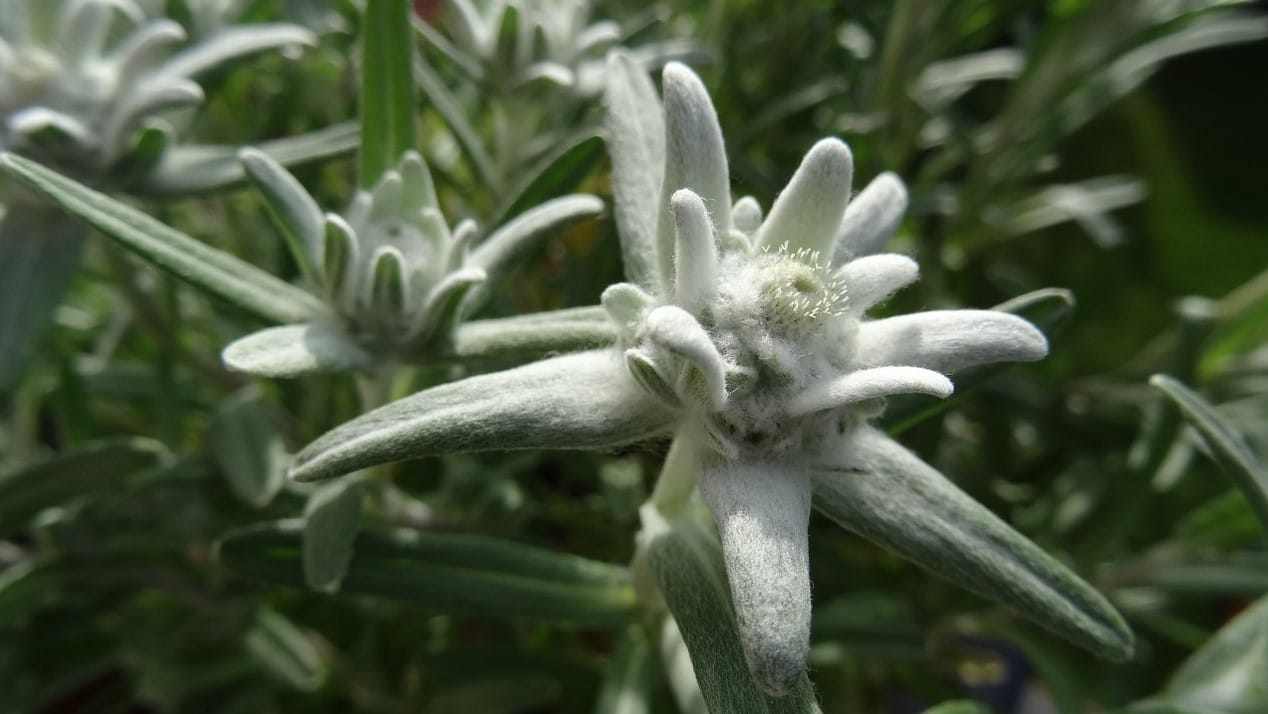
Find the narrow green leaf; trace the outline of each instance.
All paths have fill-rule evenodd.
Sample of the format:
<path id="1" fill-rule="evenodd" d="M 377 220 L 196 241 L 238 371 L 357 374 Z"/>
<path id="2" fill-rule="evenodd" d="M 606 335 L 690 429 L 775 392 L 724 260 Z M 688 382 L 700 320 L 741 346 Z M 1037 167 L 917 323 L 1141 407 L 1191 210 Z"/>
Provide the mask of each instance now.
<path id="1" fill-rule="evenodd" d="M 267 671 L 282 683 L 300 691 L 315 691 L 326 677 L 325 667 L 315 647 L 302 630 L 278 612 L 262 606 L 257 613 L 254 621 L 244 637 L 244 645 L 249 654 Z"/>
<path id="2" fill-rule="evenodd" d="M 394 168 L 404 153 L 417 147 L 416 129 L 418 105 L 417 90 L 413 72 L 414 59 L 413 36 L 410 22 L 412 5 L 406 0 L 367 0 L 363 20 L 360 117 L 361 121 L 361 145 L 359 169 L 359 184 L 365 188 L 372 187 L 386 171 Z"/>
<path id="3" fill-rule="evenodd" d="M 730 600 L 721 552 L 716 540 L 697 522 L 688 517 L 667 521 L 651 507 L 644 507 L 644 529 L 640 536 L 640 544 L 664 600 L 675 620 L 690 654 L 698 684 L 710 711 L 737 714 L 772 714 L 776 712 L 819 712 L 812 686 L 805 674 L 786 696 L 776 698 L 765 695 L 749 672 L 740 643 L 738 627 Z"/>
<path id="4" fill-rule="evenodd" d="M 1175 672 L 1160 696 L 1163 703 L 1235 714 L 1257 714 L 1268 709 L 1268 596 L 1261 599 L 1226 625 Z"/>
<path id="5" fill-rule="evenodd" d="M 279 322 L 300 322 L 325 310 L 322 303 L 311 295 L 231 255 L 208 246 L 132 208 L 26 159 L 7 153 L 0 156 L 0 164 L 10 173 L 116 241 L 165 270 L 203 290 L 234 304 L 264 319 Z"/>
<path id="6" fill-rule="evenodd" d="M 0 395 L 6 394 L 16 386 L 39 341 L 51 323 L 56 309 L 61 302 L 79 265 L 87 231 L 85 226 L 53 205 L 29 200 L 14 200 L 4 207 L 0 216 Z"/>
<path id="7" fill-rule="evenodd" d="M 1164 393 L 1179 409 L 1184 416 L 1198 432 L 1210 449 L 1215 461 L 1241 491 L 1259 518 L 1264 528 L 1268 531 L 1268 471 L 1249 448 L 1239 431 L 1198 394 L 1169 376 L 1158 374 L 1150 378 L 1150 384 Z"/>
<path id="8" fill-rule="evenodd" d="M 236 340 L 223 350 L 222 359 L 227 367 L 233 370 L 265 377 L 290 378 L 313 374 L 367 371 L 377 363 L 374 356 L 361 347 L 340 327 L 323 322 L 315 322 L 307 324 L 279 326 L 258 331 Z"/>
<path id="9" fill-rule="evenodd" d="M 536 241 L 553 235 L 576 223 L 600 214 L 603 209 L 603 201 L 592 195 L 576 194 L 553 199 L 537 206 L 511 220 L 493 232 L 471 251 L 469 262 L 484 268 L 492 276 L 496 276 L 507 269 L 509 263 L 520 255 Z"/>
<path id="10" fill-rule="evenodd" d="M 441 78 L 425 63 L 420 62 L 415 65 L 415 73 L 419 86 L 452 133 L 454 137 L 476 176 L 486 189 L 496 194 L 500 192 L 501 180 L 482 141 L 473 128 L 474 124 L 468 120 L 458 100 L 448 89 Z"/>
<path id="11" fill-rule="evenodd" d="M 355 542 L 360 526 L 364 486 L 358 479 L 348 479 L 323 485 L 309 499 L 305 509 L 305 518 L 302 539 L 302 559 L 305 581 L 310 589 L 336 593 L 353 557 Z"/>
<path id="12" fill-rule="evenodd" d="M 529 172 L 529 177 L 516 189 L 510 192 L 512 199 L 496 214 L 500 217 L 491 224 L 497 226 L 545 202 L 577 190 L 581 183 L 596 165 L 604 153 L 605 143 L 602 137 L 592 134 L 587 134 L 578 140 L 564 144 L 554 153 L 544 159 L 536 169 Z"/>
<path id="13" fill-rule="evenodd" d="M 607 666 L 595 708 L 595 714 L 650 714 L 657 678 L 656 647 L 648 639 L 645 629 L 635 626 L 627 628 Z"/>
<path id="14" fill-rule="evenodd" d="M 252 54 L 288 46 L 312 46 L 317 44 L 317 38 L 311 31 L 297 25 L 278 23 L 262 23 L 258 24 L 230 26 L 199 42 L 190 45 L 186 49 L 171 56 L 156 72 L 161 77 L 193 77 L 205 72 L 221 68 L 228 63 Z"/>
<path id="15" fill-rule="evenodd" d="M 48 508 L 72 502 L 76 499 L 118 488 L 120 481 L 159 465 L 166 452 L 159 443 L 145 439 L 121 439 L 94 443 L 0 475 L 0 538 L 21 528 L 42 511 Z"/>
<path id="16" fill-rule="evenodd" d="M 953 485 L 947 478 L 875 428 L 863 427 L 842 445 L 839 452 L 811 471 L 815 507 L 840 525 L 962 587 L 1009 606 L 1070 641 L 1107 658 L 1120 661 L 1132 656 L 1133 635 L 1114 608 L 1098 593 L 1060 563 Z"/>
<path id="17" fill-rule="evenodd" d="M 301 451 L 292 465 L 291 477 L 304 482 L 334 477 L 373 465 L 443 453 L 535 448 L 548 449 L 606 448 L 637 442 L 663 432 L 672 424 L 672 415 L 660 408 L 629 379 L 618 357 L 603 349 L 563 356 L 496 373 L 476 376 L 429 389 L 381 407 L 328 432 Z"/>
<path id="18" fill-rule="evenodd" d="M 129 190 L 140 195 L 169 198 L 215 192 L 245 183 L 247 176 L 238 156 L 240 146 L 178 145 L 166 149 L 154 167 L 134 183 L 128 185 Z M 353 152 L 359 145 L 359 123 L 346 122 L 304 134 L 256 143 L 254 147 L 283 166 L 293 168 L 326 161 Z"/>
<path id="19" fill-rule="evenodd" d="M 355 555 L 339 589 L 345 595 L 369 595 L 418 603 L 442 612 L 466 613 L 573 623 L 614 623 L 628 621 L 637 616 L 636 598 L 626 568 L 484 536 L 362 529 L 357 540 Z M 283 586 L 305 588 L 302 560 L 302 522 L 285 521 L 248 527 L 226 535 L 218 545 L 219 561 L 226 567 L 241 574 Z"/>
<path id="20" fill-rule="evenodd" d="M 209 441 L 212 456 L 232 491 L 246 503 L 258 507 L 267 506 L 283 485 L 288 459 L 282 439 L 257 389 L 248 387 L 226 400 L 212 418 Z"/>

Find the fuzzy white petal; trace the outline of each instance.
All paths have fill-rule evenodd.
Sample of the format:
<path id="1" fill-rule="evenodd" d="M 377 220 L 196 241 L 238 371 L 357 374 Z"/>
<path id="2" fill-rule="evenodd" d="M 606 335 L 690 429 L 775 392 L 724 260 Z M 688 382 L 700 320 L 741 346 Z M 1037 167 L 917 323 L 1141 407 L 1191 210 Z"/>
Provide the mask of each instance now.
<path id="1" fill-rule="evenodd" d="M 806 390 L 788 405 L 788 414 L 796 416 L 896 394 L 909 393 L 921 393 L 943 398 L 953 393 L 953 385 L 946 376 L 938 372 L 918 367 L 902 366 L 886 366 L 849 372 L 834 379 Z"/>
<path id="2" fill-rule="evenodd" d="M 757 232 L 761 225 L 763 217 L 763 211 L 757 200 L 751 196 L 744 196 L 735 202 L 732 208 L 732 218 L 735 228 L 747 236 L 751 236 Z"/>
<path id="3" fill-rule="evenodd" d="M 705 462 L 698 474 L 698 485 L 718 527 L 730 587 L 739 626 L 741 643 L 750 668 L 764 687 L 773 694 L 781 694 L 794 684 L 804 671 L 808 651 L 811 605 L 808 556 L 808 523 L 810 504 L 810 484 L 805 471 L 781 463 Z"/>
<path id="4" fill-rule="evenodd" d="M 645 69 L 624 52 L 614 51 L 609 57 L 607 65 L 605 133 L 612 164 L 611 177 L 614 196 L 614 215 L 621 243 L 623 262 L 630 281 L 646 289 L 659 289 L 656 236 L 658 217 L 661 211 L 661 185 L 665 151 L 665 132 L 662 108 L 654 87 Z"/>
<path id="5" fill-rule="evenodd" d="M 948 374 L 975 365 L 1006 361 L 1031 361 L 1040 359 L 1047 354 L 1047 340 L 1039 330 L 1023 318 L 1006 313 L 986 310 L 945 310 L 930 311 L 866 322 L 860 326 L 856 363 L 867 366 L 898 365 L 918 366 Z"/>
<path id="6" fill-rule="evenodd" d="M 815 144 L 807 154 L 786 187 L 777 198 L 768 216 L 759 229 L 757 243 L 761 247 L 774 248 L 786 243 L 791 250 L 803 249 L 818 253 L 824 261 L 829 260 L 849 197 L 853 166 L 853 159 L 848 147 L 838 139 L 824 139 Z"/>
<path id="7" fill-rule="evenodd" d="M 845 210 L 841 225 L 837 234 L 833 265 L 838 265 L 854 258 L 876 253 L 893 234 L 900 223 L 908 205 L 908 195 L 905 185 L 895 174 L 887 172 L 877 176 L 853 199 Z"/>
<path id="8" fill-rule="evenodd" d="M 668 209 L 671 196 L 681 188 L 690 188 L 702 199 L 711 216 L 716 231 L 721 234 L 731 229 L 729 171 L 722 134 L 713 105 L 701 80 L 683 64 L 671 62 L 663 70 L 663 85 L 665 120 L 665 169 L 658 212 L 657 245 L 660 273 L 665 289 L 672 288 L 672 282 L 676 236 L 672 216 Z"/>
<path id="9" fill-rule="evenodd" d="M 671 200 L 671 209 L 674 215 L 677 236 L 675 260 L 675 297 L 677 303 L 692 309 L 701 308 L 715 294 L 717 275 L 717 246 L 708 212 L 701 198 L 689 189 L 682 189 L 675 193 Z"/>
<path id="10" fill-rule="evenodd" d="M 707 332 L 691 314 L 676 306 L 668 305 L 656 308 L 647 315 L 646 322 L 647 337 L 667 350 L 686 359 L 698 368 L 705 381 L 711 408 L 719 410 L 725 406 L 727 398 L 725 378 L 726 372 L 725 361 Z"/>
<path id="11" fill-rule="evenodd" d="M 846 263 L 836 272 L 836 276 L 845 286 L 850 314 L 858 316 L 899 290 L 915 281 L 920 273 L 916 262 L 907 256 L 895 254 L 880 254 L 860 258 Z"/>

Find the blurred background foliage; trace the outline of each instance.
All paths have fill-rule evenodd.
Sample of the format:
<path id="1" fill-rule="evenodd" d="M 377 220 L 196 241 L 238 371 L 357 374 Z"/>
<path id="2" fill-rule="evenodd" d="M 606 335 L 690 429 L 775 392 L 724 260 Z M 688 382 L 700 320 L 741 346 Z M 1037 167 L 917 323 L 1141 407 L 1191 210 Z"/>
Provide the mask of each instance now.
<path id="1" fill-rule="evenodd" d="M 1062 287 L 1032 315 L 1053 337 L 1045 362 L 965 377 L 950 404 L 894 400 L 883 423 L 968 491 L 1108 593 L 1138 634 L 1138 656 L 1122 666 L 1096 661 L 1026 623 L 824 523 L 812 523 L 812 572 L 816 604 L 812 674 L 826 712 L 915 712 L 949 699 L 970 698 L 997 712 L 1268 712 L 1268 609 L 1268 558 L 1262 525 L 1200 438 L 1148 378 L 1166 372 L 1203 395 L 1261 463 L 1268 454 L 1268 210 L 1262 172 L 1268 161 L 1268 22 L 1261 8 L 1177 0 L 860 2 L 740 0 L 656 5 L 619 0 L 595 3 L 589 19 L 617 19 L 626 46 L 662 46 L 699 69 L 720 112 L 736 190 L 768 205 L 810 145 L 825 134 L 844 137 L 856 155 L 856 185 L 887 169 L 907 180 L 913 199 L 896 248 L 920 260 L 923 281 L 891 301 L 894 312 L 950 306 L 988 307 L 1035 289 Z M 621 632 L 611 625 L 555 625 L 410 598 L 313 593 L 240 576 L 218 541 L 231 530 L 304 516 L 306 491 L 279 482 L 285 454 L 361 410 L 353 379 L 253 382 L 220 367 L 220 347 L 258 325 L 98 240 L 19 389 L 3 400 L 0 474 L 0 712 L 294 711 L 591 712 Z M 597 96 L 561 82 L 506 83 L 493 62 L 472 78 L 433 39 L 446 37 L 445 1 L 414 3 L 434 28 L 418 36 L 424 70 L 421 149 L 435 169 L 447 214 L 497 226 L 524 185 L 539 199 L 581 189 L 608 197 L 606 158 L 592 140 L 601 113 Z M 666 446 L 653 443 L 625 454 L 491 454 L 396 464 L 364 507 L 374 526 L 493 535 L 620 565 L 632 556 L 636 514 Z M 356 8 L 347 2 L 261 1 L 218 4 L 238 22 L 289 18 L 321 31 L 322 43 L 299 58 L 276 56 L 212 77 L 193 140 L 239 145 L 320 128 L 356 117 Z M 585 224 L 550 242 L 500 287 L 485 316 L 589 304 L 623 275 L 612 221 Z M 287 278 L 297 274 L 256 196 L 246 191 L 145 206 L 164 220 Z M 296 169 L 323 208 L 341 210 L 355 186 L 351 160 Z M 189 0 L 155 3 L 199 32 L 218 17 Z M 397 394 L 454 377 L 449 367 L 406 372 Z M 651 684 L 652 711 L 675 711 L 667 687 Z M 506 131 L 518 118 L 534 131 L 532 147 Z M 472 160 L 472 146 L 489 154 L 491 174 Z"/>

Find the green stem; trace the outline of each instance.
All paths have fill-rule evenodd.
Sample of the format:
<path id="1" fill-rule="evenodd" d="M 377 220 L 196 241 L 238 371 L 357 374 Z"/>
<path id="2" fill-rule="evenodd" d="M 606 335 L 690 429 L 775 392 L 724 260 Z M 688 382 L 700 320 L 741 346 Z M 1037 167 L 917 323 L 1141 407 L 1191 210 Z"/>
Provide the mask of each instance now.
<path id="1" fill-rule="evenodd" d="M 672 442 L 649 502 L 659 511 L 667 517 L 677 516 L 686 505 L 695 487 L 694 450 L 690 440 L 679 433 Z"/>

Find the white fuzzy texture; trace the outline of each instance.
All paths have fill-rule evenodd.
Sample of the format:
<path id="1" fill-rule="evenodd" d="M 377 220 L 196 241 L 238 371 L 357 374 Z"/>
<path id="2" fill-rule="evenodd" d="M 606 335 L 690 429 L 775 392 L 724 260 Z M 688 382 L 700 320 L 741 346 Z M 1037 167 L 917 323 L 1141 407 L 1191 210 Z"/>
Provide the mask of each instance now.
<path id="1" fill-rule="evenodd" d="M 834 275 L 847 291 L 848 309 L 854 316 L 861 316 L 864 312 L 918 279 L 919 268 L 915 261 L 906 256 L 894 254 L 880 254 L 860 258 L 846 263 Z"/>
<path id="2" fill-rule="evenodd" d="M 699 468 L 697 483 L 718 527 L 729 584 L 736 611 L 741 643 L 751 671 L 765 689 L 776 696 L 785 693 L 803 672 L 809 645 L 811 592 L 808 569 L 808 524 L 811 492 L 805 471 L 779 463 L 745 462 L 719 463 L 707 459 Z"/>
<path id="3" fill-rule="evenodd" d="M 819 386 L 811 387 L 790 402 L 787 407 L 789 415 L 799 416 L 819 411 L 847 406 L 864 401 L 902 393 L 921 393 L 944 398 L 952 393 L 953 385 L 945 375 L 928 369 L 904 366 L 889 366 L 858 370 L 846 373 Z"/>
<path id="4" fill-rule="evenodd" d="M 727 398 L 725 378 L 726 363 L 705 329 L 686 311 L 676 306 L 669 305 L 656 308 L 648 314 L 645 323 L 647 339 L 661 348 L 690 362 L 704 379 L 711 412 L 725 408 Z"/>
<path id="5" fill-rule="evenodd" d="M 699 196 L 686 188 L 675 193 L 671 200 L 671 209 L 673 213 L 677 236 L 675 262 L 675 298 L 678 303 L 698 310 L 710 300 L 716 291 L 717 271 L 717 249 L 713 233 L 713 227 L 706 208 Z"/>
<path id="6" fill-rule="evenodd" d="M 837 235 L 835 252 L 831 258 L 834 266 L 859 257 L 876 253 L 893 234 L 900 223 L 908 205 L 908 195 L 903 182 L 893 173 L 885 172 L 873 179 L 850 203 L 846 209 Z"/>
<path id="7" fill-rule="evenodd" d="M 1006 313 L 983 310 L 944 310 L 911 314 L 862 323 L 859 333 L 857 359 L 861 365 L 874 366 L 899 364 L 923 367 L 947 374 L 975 365 L 1005 361 L 1031 361 L 1040 359 L 1047 354 L 1047 340 L 1039 330 L 1022 318 Z"/>
<path id="8" fill-rule="evenodd" d="M 771 249 L 785 244 L 794 251 L 803 250 L 826 257 L 833 247 L 846 205 L 849 199 L 853 164 L 852 156 L 847 146 L 838 139 L 823 139 L 812 147 L 786 187 L 776 199 L 769 214 L 757 232 L 757 245 Z"/>

